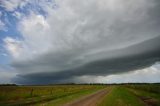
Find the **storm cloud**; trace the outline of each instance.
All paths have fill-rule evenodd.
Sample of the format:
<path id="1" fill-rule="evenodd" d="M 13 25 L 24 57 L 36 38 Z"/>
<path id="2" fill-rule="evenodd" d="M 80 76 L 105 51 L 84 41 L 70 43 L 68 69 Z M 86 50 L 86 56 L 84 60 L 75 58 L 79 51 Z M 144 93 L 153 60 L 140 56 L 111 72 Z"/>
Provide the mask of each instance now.
<path id="1" fill-rule="evenodd" d="M 122 49 L 118 50 L 110 51 L 110 53 L 115 57 L 109 58 L 105 58 L 95 61 L 89 62 L 85 64 L 78 67 L 67 69 L 66 70 L 54 71 L 54 68 L 52 72 L 42 72 L 27 74 L 22 75 L 18 76 L 18 79 L 16 79 L 17 82 L 25 84 L 27 83 L 32 84 L 39 83 L 37 84 L 55 83 L 59 83 L 72 82 L 72 78 L 73 79 L 76 77 L 89 75 L 90 76 L 104 76 L 112 74 L 122 73 L 135 70 L 142 69 L 148 67 L 152 65 L 157 61 L 160 61 L 160 51 L 159 47 L 160 43 L 160 37 L 156 37 L 156 38 L 149 40 L 146 41 L 139 44 Z M 21 66 L 24 70 L 29 70 L 30 67 L 29 67 L 25 64 L 27 66 Z M 105 53 L 101 53 L 100 55 L 108 55 L 108 52 L 103 52 Z M 45 60 L 43 59 L 39 61 L 43 61 L 41 65 L 43 66 Z M 49 61 L 49 62 L 45 64 L 51 64 L 55 62 Z M 87 56 L 84 58 L 87 59 Z M 19 66 L 16 67 L 20 67 L 20 63 L 19 65 Z M 30 66 L 31 64 L 27 64 Z M 32 64 L 33 66 L 34 65 L 36 64 Z M 93 57 L 95 56 L 94 54 Z"/>
<path id="2" fill-rule="evenodd" d="M 35 10 L 30 12 L 30 14 L 23 17 L 18 23 L 17 27 L 22 36 L 23 39 L 16 39 L 8 37 L 4 39 L 6 49 L 12 57 L 12 61 L 10 65 L 16 69 L 18 74 L 13 80 L 17 83 L 22 84 L 36 84 L 57 83 L 72 82 L 76 77 L 87 76 L 105 76 L 113 74 L 119 74 L 145 68 L 151 66 L 160 60 L 160 12 L 160 0 L 87 0 L 89 1 L 83 0 L 78 1 L 76 0 L 66 0 L 64 1 L 60 0 L 54 2 L 54 8 L 50 5 L 43 3 L 38 4 L 46 14 L 46 16 L 36 13 Z"/>

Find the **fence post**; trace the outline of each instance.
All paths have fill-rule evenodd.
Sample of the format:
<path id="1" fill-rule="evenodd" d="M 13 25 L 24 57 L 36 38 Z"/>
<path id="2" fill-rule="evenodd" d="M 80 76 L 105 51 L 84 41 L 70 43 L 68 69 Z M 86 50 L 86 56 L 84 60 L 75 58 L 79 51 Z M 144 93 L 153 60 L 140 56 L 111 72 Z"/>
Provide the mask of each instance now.
<path id="1" fill-rule="evenodd" d="M 33 92 L 33 88 L 32 88 L 30 94 L 32 98 Z"/>
<path id="2" fill-rule="evenodd" d="M 53 92 L 52 93 L 52 89 L 51 90 L 51 94 L 50 92 L 51 96 Z"/>

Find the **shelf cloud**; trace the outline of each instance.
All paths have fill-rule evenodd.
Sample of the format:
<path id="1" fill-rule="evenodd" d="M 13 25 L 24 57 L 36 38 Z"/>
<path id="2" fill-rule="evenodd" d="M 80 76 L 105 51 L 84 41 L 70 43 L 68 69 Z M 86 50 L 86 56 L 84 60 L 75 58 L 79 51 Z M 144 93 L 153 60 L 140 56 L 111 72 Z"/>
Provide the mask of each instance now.
<path id="1" fill-rule="evenodd" d="M 56 0 L 51 3 L 55 5 L 50 5 L 47 3 L 41 2 L 37 5 L 44 11 L 40 13 L 31 9 L 27 15 L 21 14 L 22 17 L 17 24 L 17 29 L 22 36 L 22 39 L 7 37 L 3 39 L 7 51 L 10 55 L 12 59 L 10 66 L 17 70 L 17 76 L 13 79 L 16 83 L 23 84 L 37 84 L 56 83 L 73 82 L 77 77 L 88 76 L 105 76 L 115 74 L 119 74 L 136 70 L 140 70 L 151 66 L 160 60 L 160 12 L 159 14 L 160 6 L 160 0 L 127 0 L 79 0 L 81 1 L 73 0 Z M 8 11 L 13 11 L 13 8 L 8 8 Z M 27 2 L 20 7 L 25 7 Z M 16 5 L 14 5 L 14 11 L 16 10 Z"/>

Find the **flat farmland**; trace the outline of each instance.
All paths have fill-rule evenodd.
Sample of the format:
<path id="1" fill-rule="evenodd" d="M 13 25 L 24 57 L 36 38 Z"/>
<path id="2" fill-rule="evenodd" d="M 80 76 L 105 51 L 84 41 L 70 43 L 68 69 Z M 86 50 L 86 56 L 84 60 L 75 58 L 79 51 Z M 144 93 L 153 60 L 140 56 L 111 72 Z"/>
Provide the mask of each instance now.
<path id="1" fill-rule="evenodd" d="M 60 85 L 40 86 L 0 86 L 0 106 L 160 106 L 160 85 L 158 84 L 123 84 L 119 85 Z"/>
<path id="2" fill-rule="evenodd" d="M 104 88 L 106 87 L 102 85 L 54 85 L 52 86 L 0 86 L 0 106 L 5 106 L 12 105 L 10 106 L 25 105 L 39 105 L 52 101 L 51 103 L 53 103 L 50 105 L 57 106 L 61 105 L 69 101 L 71 101 L 82 96 L 84 96 L 95 92 Z"/>

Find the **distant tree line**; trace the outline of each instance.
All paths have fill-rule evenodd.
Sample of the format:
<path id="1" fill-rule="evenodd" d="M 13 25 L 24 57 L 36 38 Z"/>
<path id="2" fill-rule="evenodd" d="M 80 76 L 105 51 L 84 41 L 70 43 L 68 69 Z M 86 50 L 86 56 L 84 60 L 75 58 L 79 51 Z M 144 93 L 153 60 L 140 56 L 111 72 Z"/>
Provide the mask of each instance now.
<path id="1" fill-rule="evenodd" d="M 15 84 L 0 84 L 0 86 L 18 86 Z"/>
<path id="2" fill-rule="evenodd" d="M 160 83 L 61 83 L 57 84 L 43 84 L 39 85 L 35 84 L 35 85 L 34 84 L 30 85 L 21 85 L 21 86 L 42 86 L 51 85 L 49 86 L 56 85 L 152 85 L 152 84 L 156 85 L 160 85 Z M 20 85 L 15 84 L 0 84 L 0 86 L 18 86 Z"/>

